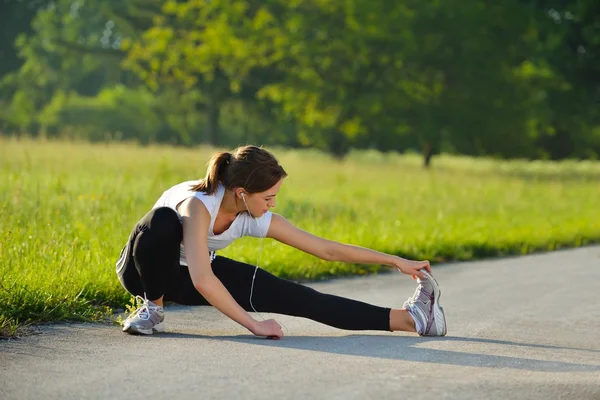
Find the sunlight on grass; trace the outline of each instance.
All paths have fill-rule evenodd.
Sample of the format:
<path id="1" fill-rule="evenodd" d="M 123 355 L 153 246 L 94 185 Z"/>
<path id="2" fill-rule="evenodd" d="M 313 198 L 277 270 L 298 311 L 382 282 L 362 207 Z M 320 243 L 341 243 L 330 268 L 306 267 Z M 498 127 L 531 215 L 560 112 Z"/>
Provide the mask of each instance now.
<path id="1" fill-rule="evenodd" d="M 418 155 L 384 154 L 366 151 L 351 153 L 347 160 L 339 163 L 321 152 L 272 149 L 289 175 L 281 189 L 276 210 L 301 228 L 326 238 L 368 247 L 414 259 L 429 259 L 434 263 L 449 260 L 463 260 L 507 254 L 519 254 L 598 242 L 600 238 L 600 210 L 597 204 L 600 163 L 567 161 L 562 163 L 489 160 L 444 155 L 434 159 L 431 170 L 423 169 Z M 213 150 L 208 148 L 185 149 L 154 146 L 143 148 L 128 144 L 97 144 L 0 139 L 0 323 L 3 332 L 14 331 L 14 321 L 101 320 L 111 313 L 111 307 L 124 307 L 131 299 L 115 278 L 114 263 L 134 223 L 147 212 L 164 190 L 181 181 L 204 176 L 207 161 Z M 267 239 L 260 266 L 280 276 L 301 280 L 376 272 L 379 267 L 325 262 Z M 258 239 L 244 238 L 219 254 L 254 264 L 258 256 Z"/>

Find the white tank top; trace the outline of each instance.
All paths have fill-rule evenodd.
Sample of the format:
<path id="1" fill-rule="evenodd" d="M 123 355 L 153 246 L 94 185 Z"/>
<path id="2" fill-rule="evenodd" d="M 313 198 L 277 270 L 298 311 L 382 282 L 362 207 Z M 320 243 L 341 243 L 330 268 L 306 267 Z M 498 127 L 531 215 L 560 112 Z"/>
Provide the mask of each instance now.
<path id="1" fill-rule="evenodd" d="M 213 232 L 214 223 L 225 192 L 225 186 L 220 183 L 215 193 L 208 195 L 202 192 L 196 192 L 191 190 L 192 186 L 198 184 L 201 180 L 187 181 L 176 185 L 165 191 L 152 208 L 168 207 L 176 211 L 181 222 L 182 218 L 176 208 L 176 206 L 189 197 L 195 197 L 202 201 L 206 207 L 211 217 L 210 224 L 208 231 L 208 248 L 211 253 L 211 263 L 214 258 L 214 252 L 226 247 L 235 240 L 244 236 L 248 236 L 264 238 L 267 234 L 272 216 L 272 212 L 268 212 L 255 220 L 250 214 L 245 212 L 238 214 L 234 221 L 228 229 L 219 235 L 215 235 Z M 185 256 L 185 250 L 182 242 L 180 246 L 180 264 L 188 266 Z"/>

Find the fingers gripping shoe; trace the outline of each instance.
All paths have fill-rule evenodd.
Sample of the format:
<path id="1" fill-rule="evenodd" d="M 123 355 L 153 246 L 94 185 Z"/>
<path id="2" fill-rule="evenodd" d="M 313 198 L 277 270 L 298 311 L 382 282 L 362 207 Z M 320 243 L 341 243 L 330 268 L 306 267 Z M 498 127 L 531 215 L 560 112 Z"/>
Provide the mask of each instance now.
<path id="1" fill-rule="evenodd" d="M 415 321 L 417 332 L 420 336 L 445 336 L 447 331 L 446 321 L 444 311 L 439 302 L 441 292 L 437 283 L 431 274 L 421 269 L 424 279 L 417 278 L 418 286 L 413 296 L 405 302 L 403 307 L 408 311 Z"/>
<path id="2" fill-rule="evenodd" d="M 142 334 L 149 335 L 155 332 L 164 332 L 164 327 L 163 323 L 164 319 L 164 312 L 163 307 L 159 306 L 148 300 L 140 296 L 136 296 L 136 300 L 140 305 L 125 321 L 123 325 L 123 331 L 132 334 Z"/>

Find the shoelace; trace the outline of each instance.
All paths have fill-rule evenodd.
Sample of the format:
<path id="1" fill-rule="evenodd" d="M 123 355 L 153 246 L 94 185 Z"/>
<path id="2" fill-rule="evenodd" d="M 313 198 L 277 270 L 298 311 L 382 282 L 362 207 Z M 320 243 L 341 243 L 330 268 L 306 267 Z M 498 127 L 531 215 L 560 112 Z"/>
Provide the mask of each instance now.
<path id="1" fill-rule="evenodd" d="M 407 301 L 407 303 L 411 305 L 411 306 L 415 304 L 415 303 L 421 296 L 423 288 L 422 284 L 419 284 L 416 289 L 413 295 Z"/>
<path id="2" fill-rule="evenodd" d="M 141 301 L 141 306 L 140 306 L 132 313 L 130 317 L 135 316 L 137 315 L 140 319 L 147 320 L 150 318 L 150 308 L 149 301 L 146 297 L 146 296 L 145 292 L 143 297 L 136 295 L 135 300 L 138 305 Z"/>

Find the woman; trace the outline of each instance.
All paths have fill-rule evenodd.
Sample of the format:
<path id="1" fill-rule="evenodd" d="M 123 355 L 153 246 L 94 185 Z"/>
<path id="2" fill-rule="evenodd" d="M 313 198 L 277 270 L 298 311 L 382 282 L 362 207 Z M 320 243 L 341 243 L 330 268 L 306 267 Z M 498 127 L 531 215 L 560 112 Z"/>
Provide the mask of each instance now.
<path id="1" fill-rule="evenodd" d="M 420 335 L 442 336 L 446 334 L 445 316 L 439 301 L 440 292 L 427 261 L 413 261 L 356 246 L 342 244 L 315 236 L 296 227 L 281 216 L 268 211 L 276 205 L 275 198 L 287 174 L 270 152 L 256 146 L 243 146 L 233 153 L 223 152 L 215 154 L 210 161 L 206 177 L 201 180 L 181 183 L 164 192 L 151 211 L 136 224 L 116 264 L 118 278 L 125 289 L 141 301 L 140 307 L 125 320 L 123 331 L 136 334 L 150 334 L 163 331 L 163 301 L 170 301 L 186 305 L 211 305 L 255 335 L 278 339 L 283 337 L 281 327 L 275 320 L 257 321 L 248 312 L 269 312 L 308 318 L 337 328 L 351 330 L 375 330 L 416 332 Z M 215 251 L 223 248 L 241 236 L 269 237 L 325 260 L 393 266 L 416 279 L 419 285 L 413 296 L 406 301 L 403 309 L 390 309 L 320 292 L 292 281 L 281 279 L 259 268 L 216 255 Z"/>

